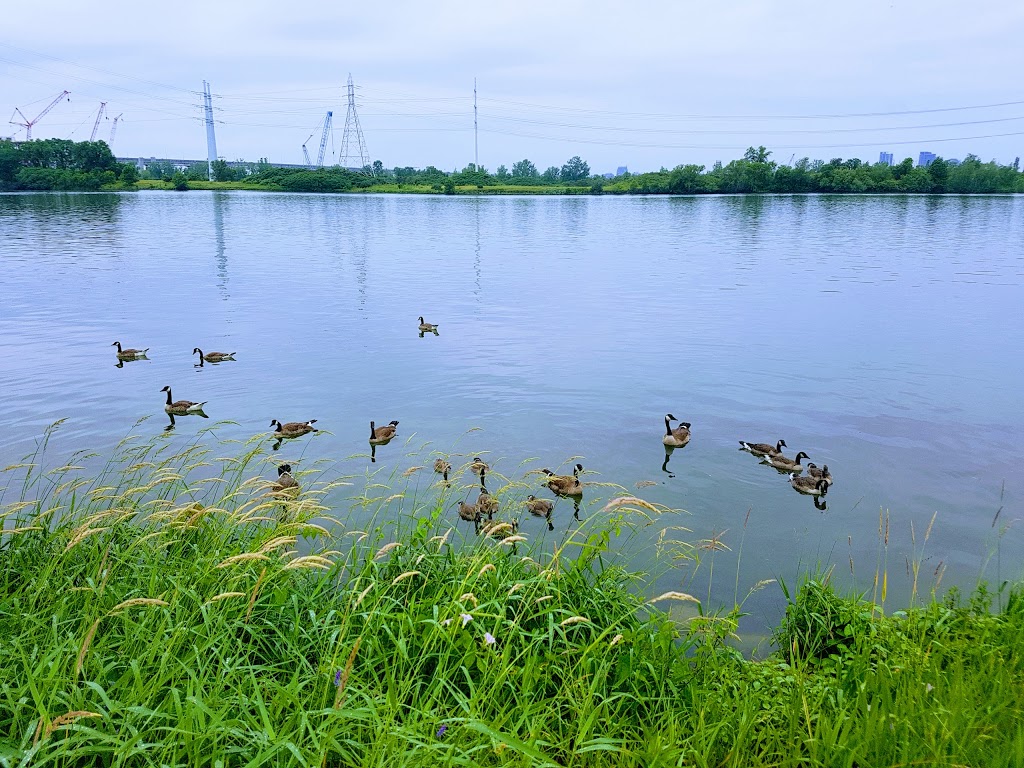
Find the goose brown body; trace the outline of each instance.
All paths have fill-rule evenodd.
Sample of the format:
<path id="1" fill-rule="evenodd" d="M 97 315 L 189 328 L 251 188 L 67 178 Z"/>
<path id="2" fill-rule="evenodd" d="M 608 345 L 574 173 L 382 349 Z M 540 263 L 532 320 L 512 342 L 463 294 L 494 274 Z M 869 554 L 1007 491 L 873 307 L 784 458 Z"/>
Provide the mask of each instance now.
<path id="1" fill-rule="evenodd" d="M 749 443 L 745 441 L 739 441 L 742 450 L 747 451 L 756 456 L 761 456 L 781 454 L 782 448 L 787 446 L 784 440 L 780 439 L 775 446 L 764 443 Z"/>
<path id="2" fill-rule="evenodd" d="M 291 474 L 292 468 L 290 464 L 283 464 L 277 467 L 278 475 L 278 480 L 271 485 L 271 491 L 279 493 L 284 492 L 293 493 L 297 493 L 299 489 L 299 485 L 297 481 Z"/>
<path id="3" fill-rule="evenodd" d="M 164 408 L 165 412 L 171 415 L 185 415 L 191 413 L 201 413 L 206 401 L 200 402 L 185 400 L 173 401 L 172 394 L 170 386 L 166 386 L 160 390 L 167 393 L 166 398 L 166 402 Z"/>
<path id="4" fill-rule="evenodd" d="M 379 444 L 384 444 L 393 439 L 396 434 L 399 421 L 393 419 L 390 423 L 376 428 L 374 420 L 370 422 L 370 435 L 369 442 L 374 445 Z"/>
<path id="5" fill-rule="evenodd" d="M 437 324 L 428 323 L 424 321 L 424 319 L 421 315 L 418 319 L 419 321 L 419 325 L 418 327 L 421 332 L 437 332 Z"/>
<path id="6" fill-rule="evenodd" d="M 665 419 L 665 427 L 666 433 L 663 437 L 663 444 L 670 447 L 683 447 L 690 441 L 690 430 L 691 424 L 687 422 L 680 422 L 680 425 L 674 429 L 670 426 L 670 421 L 679 421 L 671 414 L 666 414 Z"/>
<path id="7" fill-rule="evenodd" d="M 823 478 L 815 478 L 810 476 L 804 477 L 794 472 L 790 474 L 790 482 L 793 488 L 800 493 L 817 497 L 826 495 L 828 490 L 828 482 Z"/>
<path id="8" fill-rule="evenodd" d="M 434 461 L 434 472 L 442 475 L 444 480 L 448 481 L 448 474 L 451 469 L 451 464 L 446 459 L 439 458 Z"/>
<path id="9" fill-rule="evenodd" d="M 573 476 L 563 476 L 557 475 L 546 468 L 542 470 L 544 474 L 548 476 L 546 482 L 547 487 L 557 495 L 571 497 L 583 495 L 583 488 L 578 479 L 578 475 L 583 469 L 582 464 L 577 464 L 574 468 Z"/>
<path id="10" fill-rule="evenodd" d="M 149 349 L 149 348 L 142 349 L 130 348 L 122 348 L 121 343 L 122 342 L 116 341 L 110 345 L 118 347 L 116 355 L 119 360 L 132 360 L 136 358 L 145 356 Z"/>
<path id="11" fill-rule="evenodd" d="M 306 422 L 292 422 L 282 423 L 275 419 L 271 421 L 271 426 L 276 428 L 273 434 L 277 438 L 295 438 L 318 430 L 312 426 L 318 419 L 313 419 Z"/>
<path id="12" fill-rule="evenodd" d="M 216 363 L 234 359 L 235 352 L 228 353 L 222 352 L 210 352 L 204 353 L 200 348 L 195 347 L 192 355 L 199 354 L 201 363 L 205 362 Z"/>
<path id="13" fill-rule="evenodd" d="M 805 452 L 801 451 L 791 460 L 780 453 L 772 455 L 765 456 L 765 461 L 778 470 L 789 472 L 801 473 L 803 468 L 799 461 L 803 458 L 810 458 Z"/>
<path id="14" fill-rule="evenodd" d="M 553 509 L 553 505 L 551 501 L 543 499 L 537 499 L 534 495 L 530 495 L 524 503 L 531 514 L 540 517 L 545 517 L 551 514 Z"/>
<path id="15" fill-rule="evenodd" d="M 807 472 L 808 476 L 817 479 L 823 479 L 829 487 L 833 484 L 833 478 L 829 470 L 828 465 L 824 465 L 822 468 L 818 468 L 814 463 L 809 463 L 807 467 Z"/>

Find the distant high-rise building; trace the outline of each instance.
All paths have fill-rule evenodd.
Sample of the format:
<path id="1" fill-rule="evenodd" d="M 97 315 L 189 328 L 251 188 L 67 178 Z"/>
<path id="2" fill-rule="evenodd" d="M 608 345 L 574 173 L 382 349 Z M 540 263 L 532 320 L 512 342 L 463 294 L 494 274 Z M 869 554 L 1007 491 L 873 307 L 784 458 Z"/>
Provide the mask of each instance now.
<path id="1" fill-rule="evenodd" d="M 890 166 L 894 165 L 893 153 L 889 152 L 880 152 L 879 158 L 879 162 Z"/>
<path id="2" fill-rule="evenodd" d="M 936 159 L 937 155 L 934 153 L 926 151 L 921 151 L 919 157 L 918 166 L 923 167 L 928 167 Z"/>
<path id="3" fill-rule="evenodd" d="M 625 174 L 628 173 L 628 167 L 624 166 L 619 166 L 621 167 L 618 167 L 615 174 L 616 176 L 620 176 Z"/>

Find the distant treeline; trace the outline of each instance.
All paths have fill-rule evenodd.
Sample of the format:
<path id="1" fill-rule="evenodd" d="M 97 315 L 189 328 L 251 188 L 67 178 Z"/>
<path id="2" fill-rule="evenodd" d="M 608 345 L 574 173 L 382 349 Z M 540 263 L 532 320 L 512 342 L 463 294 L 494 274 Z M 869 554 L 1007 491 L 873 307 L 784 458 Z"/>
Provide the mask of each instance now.
<path id="1" fill-rule="evenodd" d="M 495 172 L 471 164 L 460 171 L 447 172 L 430 165 L 423 170 L 410 167 L 385 168 L 379 160 L 357 172 L 336 167 L 313 170 L 275 167 L 266 160 L 239 165 L 217 160 L 212 167 L 215 182 L 242 182 L 248 188 L 302 192 L 347 192 L 371 187 L 434 191 L 452 194 L 469 188 L 503 190 L 542 191 L 602 194 L 887 193 L 1024 193 L 1024 178 L 1017 159 L 1011 166 L 982 161 L 973 154 L 960 161 L 937 158 L 926 167 L 916 166 L 910 157 L 895 165 L 837 158 L 829 161 L 802 159 L 791 165 L 771 161 L 771 152 L 762 146 L 749 148 L 742 158 L 710 168 L 693 164 L 641 174 L 624 173 L 611 179 L 592 174 L 589 165 L 578 156 L 542 172 L 527 158 L 512 164 L 511 170 L 502 164 Z M 133 188 L 140 175 L 133 164 L 117 162 L 106 143 L 47 139 L 16 144 L 0 140 L 0 190 L 91 190 L 107 187 Z M 201 161 L 186 169 L 175 168 L 169 162 L 150 162 L 141 177 L 167 182 L 176 189 L 188 189 L 190 181 L 208 181 L 209 168 Z"/>
<path id="2" fill-rule="evenodd" d="M 621 175 L 610 179 L 591 175 L 588 164 L 576 156 L 561 167 L 552 166 L 541 173 L 528 158 L 514 163 L 510 171 L 503 164 L 493 173 L 471 164 L 458 173 L 446 174 L 431 166 L 426 169 L 396 168 L 376 175 L 399 184 L 473 186 L 554 186 L 586 188 L 593 193 L 633 194 L 786 193 L 996 193 L 1024 192 L 1024 177 L 1019 168 L 1019 160 L 1008 166 L 981 162 L 977 156 L 969 155 L 962 161 L 937 158 L 927 167 L 916 166 L 910 157 L 893 166 L 883 163 L 866 163 L 858 159 L 821 161 L 804 158 L 791 165 L 780 165 L 770 159 L 771 152 L 762 147 L 748 149 L 742 158 L 725 164 L 717 163 L 709 170 L 703 165 L 689 164 L 647 173 Z"/>
<path id="3" fill-rule="evenodd" d="M 0 190 L 92 190 L 119 185 L 133 186 L 139 177 L 136 167 L 131 163 L 118 163 L 105 141 L 76 142 L 60 139 L 39 139 L 16 144 L 8 140 L 0 140 Z"/>

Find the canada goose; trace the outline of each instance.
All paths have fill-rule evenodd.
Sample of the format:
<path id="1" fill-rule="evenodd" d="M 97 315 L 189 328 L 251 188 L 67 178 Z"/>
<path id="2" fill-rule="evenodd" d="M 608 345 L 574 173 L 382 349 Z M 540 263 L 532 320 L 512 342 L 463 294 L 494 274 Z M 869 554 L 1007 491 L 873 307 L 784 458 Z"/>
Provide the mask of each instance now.
<path id="1" fill-rule="evenodd" d="M 119 360 L 133 360 L 141 357 L 145 357 L 149 349 L 122 348 L 121 343 L 122 342 L 116 341 L 110 345 L 112 346 L 116 346 L 118 350 L 116 354 Z"/>
<path id="2" fill-rule="evenodd" d="M 534 495 L 530 495 L 524 503 L 531 514 L 540 517 L 545 517 L 552 513 L 553 507 L 553 503 L 547 500 L 537 499 Z"/>
<path id="3" fill-rule="evenodd" d="M 229 360 L 234 361 L 235 352 L 228 353 L 220 352 L 212 352 L 204 353 L 200 348 L 195 347 L 192 354 L 194 355 L 198 353 L 200 357 L 200 365 L 206 362 L 217 363 Z"/>
<path id="4" fill-rule="evenodd" d="M 478 531 L 479 534 L 498 539 L 503 539 L 516 533 L 518 529 L 518 520 L 513 520 L 509 522 L 495 521 L 489 520 L 480 524 Z"/>
<path id="5" fill-rule="evenodd" d="M 441 458 L 437 458 L 434 463 L 434 472 L 443 475 L 444 482 L 448 482 L 448 474 L 451 469 L 451 464 L 447 461 Z"/>
<path id="6" fill-rule="evenodd" d="M 271 426 L 276 428 L 273 434 L 279 440 L 285 438 L 296 438 L 311 432 L 317 432 L 318 430 L 311 425 L 316 423 L 318 419 L 313 419 L 306 422 L 294 422 L 282 423 L 275 419 L 271 421 Z"/>
<path id="7" fill-rule="evenodd" d="M 573 476 L 562 476 L 556 475 L 548 469 L 543 469 L 542 472 L 549 477 L 546 481 L 546 486 L 557 495 L 572 497 L 582 496 L 583 492 L 583 488 L 578 479 L 578 475 L 583 469 L 582 464 L 577 464 L 574 468 Z"/>
<path id="8" fill-rule="evenodd" d="M 523 503 L 532 515 L 545 518 L 547 522 L 548 531 L 553 531 L 554 527 L 552 521 L 553 503 L 547 500 L 537 499 L 534 495 L 530 495 Z"/>
<path id="9" fill-rule="evenodd" d="M 671 414 L 666 414 L 665 419 L 665 425 L 666 433 L 663 437 L 663 444 L 672 447 L 683 447 L 690 441 L 690 430 L 691 424 L 687 422 L 680 422 L 680 426 L 673 429 L 670 426 L 670 421 L 679 421 Z"/>
<path id="10" fill-rule="evenodd" d="M 489 493 L 486 489 L 482 489 L 478 497 L 477 506 L 482 514 L 486 514 L 490 520 L 493 516 L 499 510 L 499 503 L 497 499 Z"/>
<path id="11" fill-rule="evenodd" d="M 817 497 L 826 495 L 828 490 L 828 483 L 824 478 L 804 477 L 795 472 L 790 473 L 790 483 L 795 490 L 802 494 L 809 495 Z"/>
<path id="12" fill-rule="evenodd" d="M 783 447 L 788 447 L 784 440 L 780 439 L 775 446 L 763 443 L 750 443 L 743 441 L 739 441 L 742 450 L 747 451 L 756 456 L 775 455 L 780 454 Z"/>
<path id="13" fill-rule="evenodd" d="M 807 467 L 807 472 L 810 477 L 816 479 L 823 479 L 830 487 L 833 483 L 833 478 L 829 470 L 828 465 L 824 465 L 820 470 L 814 463 L 809 463 Z"/>
<path id="14" fill-rule="evenodd" d="M 770 454 L 764 457 L 765 461 L 778 470 L 782 471 L 800 473 L 803 469 L 800 463 L 801 458 L 810 458 L 807 454 L 801 451 L 791 460 L 780 453 L 772 455 Z"/>
<path id="15" fill-rule="evenodd" d="M 455 502 L 454 506 L 458 506 L 458 513 L 460 518 L 465 521 L 474 523 L 475 532 L 479 532 L 480 514 L 480 507 L 476 504 L 469 504 L 468 500 Z"/>
<path id="16" fill-rule="evenodd" d="M 469 467 L 474 474 L 480 475 L 487 472 L 489 469 L 489 465 L 483 461 L 480 457 L 475 457 Z"/>
<path id="17" fill-rule="evenodd" d="M 297 493 L 299 489 L 299 485 L 297 481 L 291 474 L 292 468 L 290 464 L 283 464 L 278 466 L 278 480 L 272 484 L 271 489 L 274 492 L 286 492 Z"/>
<path id="18" fill-rule="evenodd" d="M 201 402 L 196 402 L 184 400 L 173 401 L 170 386 L 165 386 L 160 390 L 167 393 L 166 402 L 163 410 L 170 415 L 202 414 L 203 408 L 207 401 Z"/>
<path id="19" fill-rule="evenodd" d="M 417 319 L 419 319 L 419 332 L 437 332 L 437 324 L 428 323 L 423 320 L 425 319 L 421 316 Z"/>
<path id="20" fill-rule="evenodd" d="M 396 433 L 399 421 L 393 419 L 390 423 L 376 428 L 374 420 L 370 422 L 370 436 L 369 441 L 371 445 L 383 445 L 393 439 Z"/>

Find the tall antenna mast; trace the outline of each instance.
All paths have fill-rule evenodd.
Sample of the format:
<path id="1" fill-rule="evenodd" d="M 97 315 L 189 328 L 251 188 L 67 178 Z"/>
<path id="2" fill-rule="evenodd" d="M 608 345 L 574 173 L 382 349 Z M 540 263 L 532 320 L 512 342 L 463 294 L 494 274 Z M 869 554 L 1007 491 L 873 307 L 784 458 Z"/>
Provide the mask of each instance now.
<path id="1" fill-rule="evenodd" d="M 354 85 L 351 73 L 349 73 L 347 83 L 347 110 L 339 160 L 341 167 L 351 168 L 350 158 L 354 159 L 354 153 L 351 149 L 351 135 L 354 130 L 356 147 L 358 153 L 359 169 L 365 168 L 370 165 L 368 152 L 356 109 Z"/>
<path id="2" fill-rule="evenodd" d="M 474 114 L 474 166 L 476 170 L 479 170 L 478 150 L 478 132 L 477 109 L 477 81 L 474 77 L 474 102 L 473 106 Z"/>
<path id="3" fill-rule="evenodd" d="M 204 92 L 204 106 L 208 151 L 208 179 L 212 181 L 214 179 L 213 164 L 217 158 L 216 142 L 215 135 L 213 115 L 212 96 L 208 82 L 203 80 Z"/>

